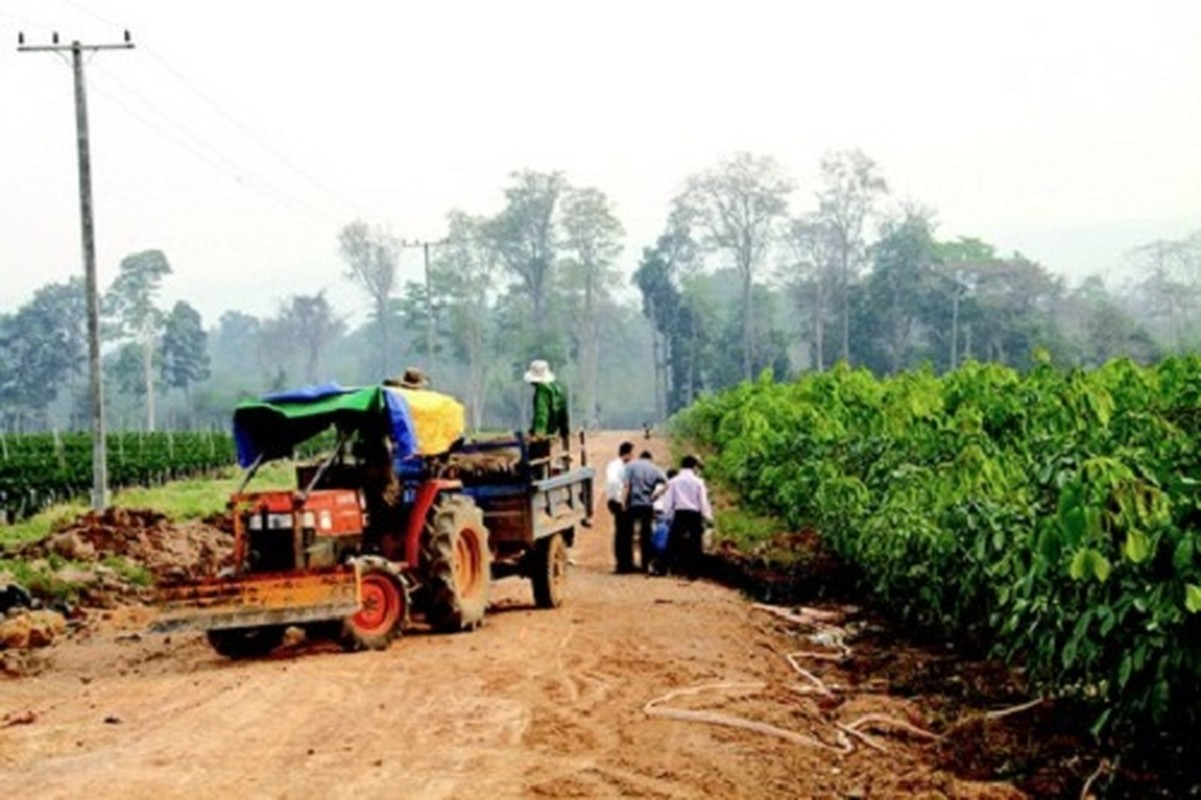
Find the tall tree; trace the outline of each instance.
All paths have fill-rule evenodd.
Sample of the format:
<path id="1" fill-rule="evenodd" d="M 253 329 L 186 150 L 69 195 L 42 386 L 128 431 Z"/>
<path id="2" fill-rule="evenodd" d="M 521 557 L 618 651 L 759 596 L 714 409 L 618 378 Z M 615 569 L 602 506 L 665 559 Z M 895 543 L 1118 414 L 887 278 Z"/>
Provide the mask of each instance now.
<path id="1" fill-rule="evenodd" d="M 867 283 L 865 294 L 879 333 L 878 351 L 883 353 L 885 362 L 877 367 L 894 374 L 912 365 L 928 354 L 925 347 L 929 339 L 928 311 L 931 307 L 930 296 L 939 286 L 938 275 L 935 270 L 936 252 L 930 213 L 909 208 L 901 219 L 886 224 L 883 238 L 872 248 L 873 268 Z"/>
<path id="2" fill-rule="evenodd" d="M 160 372 L 164 383 L 168 388 L 180 389 L 190 401 L 190 390 L 196 384 L 208 378 L 210 374 L 210 359 L 207 347 L 208 335 L 204 330 L 200 312 L 184 301 L 178 301 L 167 316 L 162 336 Z"/>
<path id="3" fill-rule="evenodd" d="M 1179 240 L 1157 240 L 1135 248 L 1127 254 L 1138 275 L 1135 290 L 1142 300 L 1143 312 L 1151 323 L 1156 325 L 1178 351 L 1195 343 L 1198 335 L 1197 312 L 1201 304 L 1201 231 Z"/>
<path id="4" fill-rule="evenodd" d="M 1095 275 L 1087 278 L 1065 297 L 1055 312 L 1057 323 L 1067 337 L 1073 340 L 1078 361 L 1082 366 L 1094 368 L 1115 357 L 1125 356 L 1144 364 L 1151 363 L 1162 356 L 1162 349 L 1155 342 L 1143 325 L 1121 309 L 1107 289 L 1101 277 Z"/>
<path id="5" fill-rule="evenodd" d="M 572 256 L 572 273 L 582 294 L 582 317 L 580 321 L 581 369 L 583 380 L 583 412 L 586 423 L 599 426 L 598 395 L 599 339 L 598 324 L 600 304 L 610 297 L 612 287 L 620 276 L 613 266 L 622 249 L 623 227 L 607 197 L 594 187 L 570 190 L 564 200 L 562 217 L 563 249 Z"/>
<path id="6" fill-rule="evenodd" d="M 790 221 L 785 238 L 788 256 L 787 283 L 797 308 L 803 318 L 808 318 L 812 344 L 812 366 L 818 372 L 823 371 L 825 363 L 825 324 L 828 317 L 832 281 L 837 279 L 838 254 L 835 234 L 828 221 L 817 214 L 809 214 Z"/>
<path id="7" fill-rule="evenodd" d="M 296 347 L 302 354 L 304 380 L 310 384 L 317 383 L 320 377 L 321 356 L 344 331 L 344 323 L 336 316 L 323 291 L 311 295 L 294 295 L 281 305 L 277 318 L 281 331 Z"/>
<path id="8" fill-rule="evenodd" d="M 160 250 L 148 250 L 127 256 L 121 261 L 118 275 L 105 298 L 106 310 L 119 336 L 135 343 L 141 350 L 141 361 L 147 420 L 146 431 L 155 431 L 155 380 L 154 357 L 164 320 L 163 312 L 156 306 L 157 295 L 164 277 L 173 272 L 165 256 Z"/>
<path id="9" fill-rule="evenodd" d="M 689 177 L 685 192 L 676 199 L 676 205 L 704 235 L 703 243 L 711 250 L 728 253 L 741 279 L 742 313 L 742 355 L 744 378 L 753 379 L 753 333 L 755 329 L 752 288 L 756 270 L 776 237 L 778 224 L 787 214 L 787 199 L 794 186 L 774 159 L 742 152 L 722 162 L 715 168 Z"/>
<path id="10" fill-rule="evenodd" d="M 48 407 L 58 394 L 64 383 L 69 384 L 81 374 L 86 358 L 85 300 L 81 279 L 75 278 L 64 284 L 49 284 L 36 291 L 32 299 L 14 314 L 0 318 L 0 405 L 7 410 L 9 418 L 18 422 L 18 427 L 32 421 L 31 416 L 42 417 L 38 424 L 45 424 Z"/>
<path id="11" fill-rule="evenodd" d="M 702 322 L 696 295 L 684 293 L 681 287 L 682 278 L 694 271 L 700 252 L 682 215 L 672 214 L 667 232 L 657 240 L 655 247 L 644 249 L 642 258 L 634 276 L 634 282 L 643 295 L 643 315 L 650 321 L 654 333 L 653 360 L 656 377 L 656 412 L 659 420 L 690 404 L 704 387 L 700 366 L 702 352 L 708 343 L 710 327 Z"/>
<path id="12" fill-rule="evenodd" d="M 512 185 L 505 190 L 506 206 L 490 225 L 490 232 L 501 266 L 518 280 L 520 287 L 529 300 L 535 345 L 544 340 L 548 332 L 547 302 L 553 283 L 557 258 L 556 213 L 561 198 L 568 189 L 568 184 L 561 172 L 542 173 L 530 170 L 511 173 Z"/>
<path id="13" fill-rule="evenodd" d="M 888 191 L 886 182 L 878 173 L 876 163 L 858 150 L 835 152 L 822 159 L 821 176 L 822 187 L 818 194 L 819 206 L 818 214 L 835 237 L 841 327 L 841 358 L 850 363 L 850 286 L 858 270 L 866 259 L 865 225 L 880 199 Z"/>
<path id="14" fill-rule="evenodd" d="M 371 303 L 373 316 L 378 327 L 378 375 L 389 375 L 392 367 L 390 359 L 391 341 L 388 322 L 391 297 L 396 288 L 400 241 L 386 231 L 368 228 L 367 223 L 357 220 L 344 228 L 339 235 L 340 252 L 348 267 L 346 276 L 366 293 Z"/>
<path id="15" fill-rule="evenodd" d="M 467 371 L 465 397 L 473 428 L 482 428 L 490 372 L 495 363 L 488 356 L 490 310 L 489 299 L 495 292 L 494 282 L 497 255 L 488 231 L 488 220 L 453 209 L 448 216 L 448 237 L 433 263 L 433 282 L 446 307 L 444 315 L 455 354 L 466 363 Z"/>

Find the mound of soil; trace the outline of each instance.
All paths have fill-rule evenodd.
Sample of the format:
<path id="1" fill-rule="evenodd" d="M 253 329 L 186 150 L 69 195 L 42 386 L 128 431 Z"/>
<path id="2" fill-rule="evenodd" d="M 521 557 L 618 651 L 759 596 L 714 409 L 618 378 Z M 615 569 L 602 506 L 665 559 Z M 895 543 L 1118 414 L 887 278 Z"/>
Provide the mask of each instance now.
<path id="1" fill-rule="evenodd" d="M 58 527 L 43 539 L 21 546 L 12 554 L 29 562 L 48 576 L 40 594 L 53 594 L 55 586 L 76 596 L 81 605 L 108 608 L 122 602 L 135 602 L 147 599 L 151 585 L 212 576 L 232 563 L 232 537 L 217 526 L 204 522 L 172 522 L 164 514 L 145 509 L 109 508 L 102 512 L 90 512 Z M 55 555 L 70 563 L 57 569 L 50 569 Z M 38 593 L 39 586 L 28 587 Z"/>

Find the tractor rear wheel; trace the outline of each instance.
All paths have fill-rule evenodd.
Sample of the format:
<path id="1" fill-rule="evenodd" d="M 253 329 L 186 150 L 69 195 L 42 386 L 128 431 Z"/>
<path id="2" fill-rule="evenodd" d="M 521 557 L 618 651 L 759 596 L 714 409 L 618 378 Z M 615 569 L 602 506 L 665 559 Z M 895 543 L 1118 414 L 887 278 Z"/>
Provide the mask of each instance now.
<path id="1" fill-rule="evenodd" d="M 567 547 L 561 532 L 536 541 L 532 555 L 533 559 L 531 578 L 536 605 L 541 608 L 555 608 L 561 605 L 565 596 L 568 561 Z"/>
<path id="2" fill-rule="evenodd" d="M 425 611 L 427 620 L 434 629 L 450 632 L 474 628 L 481 624 L 486 610 L 490 577 L 491 554 L 481 512 L 469 496 L 442 493 L 428 514 L 422 542 L 422 562 L 425 587 Z"/>
<path id="3" fill-rule="evenodd" d="M 231 659 L 261 657 L 272 651 L 282 643 L 286 628 L 282 626 L 262 626 L 245 628 L 215 629 L 206 632 L 207 641 L 217 653 Z"/>
<path id="4" fill-rule="evenodd" d="M 340 640 L 346 650 L 385 650 L 393 638 L 399 634 L 407 615 L 407 595 L 399 578 L 383 564 L 370 562 L 363 565 L 360 577 L 360 610 L 344 620 Z"/>

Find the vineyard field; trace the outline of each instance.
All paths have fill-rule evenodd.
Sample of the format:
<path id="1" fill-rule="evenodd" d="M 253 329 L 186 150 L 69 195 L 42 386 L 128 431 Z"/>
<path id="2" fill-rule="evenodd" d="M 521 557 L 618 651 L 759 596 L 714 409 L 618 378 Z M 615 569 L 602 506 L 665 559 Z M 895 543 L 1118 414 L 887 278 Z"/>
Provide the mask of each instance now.
<path id="1" fill-rule="evenodd" d="M 9 521 L 22 519 L 54 503 L 87 497 L 92 487 L 92 438 L 90 433 L 46 434 L 0 436 L 0 510 Z M 157 433 L 118 433 L 107 436 L 109 486 L 115 488 L 157 485 L 169 480 L 202 475 L 236 463 L 232 436 L 222 433 L 161 432 Z"/>

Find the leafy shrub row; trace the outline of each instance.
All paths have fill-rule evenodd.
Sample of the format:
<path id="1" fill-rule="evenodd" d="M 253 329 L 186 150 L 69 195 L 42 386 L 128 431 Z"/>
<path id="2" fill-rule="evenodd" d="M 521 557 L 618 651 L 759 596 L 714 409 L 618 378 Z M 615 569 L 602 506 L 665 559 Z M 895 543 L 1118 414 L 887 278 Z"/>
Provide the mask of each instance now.
<path id="1" fill-rule="evenodd" d="M 941 377 L 921 370 L 883 379 L 845 366 L 783 385 L 764 378 L 704 399 L 675 418 L 676 431 L 715 450 L 707 466 L 754 507 L 783 517 L 794 526 L 815 525 L 828 545 L 859 572 L 866 587 L 903 620 L 987 645 L 1027 672 L 1044 691 L 1077 696 L 1096 705 L 1098 732 L 1167 721 L 1193 722 L 1201 692 L 1201 358 L 1173 358 L 1148 369 L 1120 359 L 1091 372 L 1057 370 L 1044 358 L 1026 375 L 996 364 L 971 363 Z"/>

